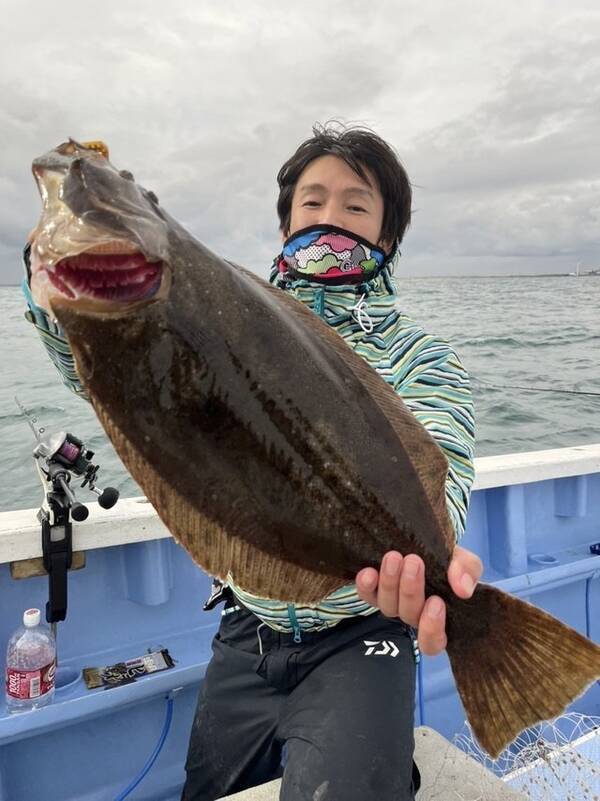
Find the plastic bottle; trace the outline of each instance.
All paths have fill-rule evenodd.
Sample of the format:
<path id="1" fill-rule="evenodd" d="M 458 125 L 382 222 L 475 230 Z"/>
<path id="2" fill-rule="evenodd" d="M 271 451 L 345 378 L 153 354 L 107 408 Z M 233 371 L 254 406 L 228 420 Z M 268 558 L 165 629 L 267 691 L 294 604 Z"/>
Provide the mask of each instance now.
<path id="1" fill-rule="evenodd" d="M 10 638 L 7 649 L 6 670 L 6 705 L 9 712 L 20 712 L 35 709 L 46 705 L 53 700 L 55 685 L 56 659 L 56 647 L 54 638 L 49 628 L 45 625 L 40 625 L 41 614 L 39 609 L 27 609 L 23 616 L 23 626 L 19 627 Z"/>

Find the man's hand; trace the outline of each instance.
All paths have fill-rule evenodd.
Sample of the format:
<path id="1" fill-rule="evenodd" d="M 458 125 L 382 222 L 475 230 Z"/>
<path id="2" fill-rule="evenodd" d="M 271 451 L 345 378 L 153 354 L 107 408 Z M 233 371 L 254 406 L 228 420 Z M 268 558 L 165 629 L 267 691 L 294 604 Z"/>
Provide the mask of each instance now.
<path id="1" fill-rule="evenodd" d="M 379 609 L 386 617 L 399 617 L 407 624 L 418 629 L 419 650 L 428 655 L 436 655 L 446 648 L 447 642 L 445 627 L 446 608 L 442 599 L 433 595 L 425 600 L 425 567 L 422 559 L 414 554 L 403 556 L 395 551 L 389 551 L 383 558 L 380 571 L 370 567 L 359 571 L 356 577 L 357 591 L 362 600 Z M 454 594 L 464 599 L 470 598 L 483 571 L 483 566 L 478 555 L 456 545 L 448 571 L 448 579 Z"/>

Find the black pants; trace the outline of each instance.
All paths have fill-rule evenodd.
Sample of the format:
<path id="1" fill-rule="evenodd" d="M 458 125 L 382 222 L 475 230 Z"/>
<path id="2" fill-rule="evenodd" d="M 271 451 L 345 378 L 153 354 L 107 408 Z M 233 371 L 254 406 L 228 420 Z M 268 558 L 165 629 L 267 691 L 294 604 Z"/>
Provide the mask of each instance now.
<path id="1" fill-rule="evenodd" d="M 404 624 L 376 613 L 368 618 L 354 617 L 322 632 L 302 633 L 302 643 L 294 643 L 293 635 L 279 634 L 263 624 L 245 608 L 223 616 L 220 629 L 213 642 L 213 655 L 201 688 L 190 740 L 182 801 L 210 801 L 283 776 L 280 801 L 412 801 L 421 780 L 413 762 L 415 670 L 411 639 Z M 285 768 L 280 764 L 285 745 Z"/>

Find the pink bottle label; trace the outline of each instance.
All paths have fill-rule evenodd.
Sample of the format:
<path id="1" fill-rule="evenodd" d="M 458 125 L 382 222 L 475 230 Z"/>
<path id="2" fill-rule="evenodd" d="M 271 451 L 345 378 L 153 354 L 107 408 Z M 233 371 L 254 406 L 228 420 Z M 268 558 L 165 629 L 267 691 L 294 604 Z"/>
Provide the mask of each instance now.
<path id="1" fill-rule="evenodd" d="M 42 696 L 54 688 L 55 675 L 56 671 L 56 661 L 54 660 L 43 668 L 31 671 L 20 670 L 8 667 L 6 673 L 6 690 L 8 695 L 16 699 L 23 700 L 33 700 Z"/>

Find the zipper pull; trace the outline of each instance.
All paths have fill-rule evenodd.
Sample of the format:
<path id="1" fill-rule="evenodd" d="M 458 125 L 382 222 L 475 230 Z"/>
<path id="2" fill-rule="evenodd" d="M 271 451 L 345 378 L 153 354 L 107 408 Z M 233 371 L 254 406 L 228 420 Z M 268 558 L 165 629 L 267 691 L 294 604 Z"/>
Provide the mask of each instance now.
<path id="1" fill-rule="evenodd" d="M 302 639 L 301 634 L 301 630 L 299 626 L 294 605 L 290 603 L 287 605 L 288 613 L 292 626 L 294 633 L 294 643 L 301 643 Z"/>
<path id="2" fill-rule="evenodd" d="M 315 291 L 315 297 L 313 309 L 320 317 L 324 319 L 325 301 L 325 287 L 321 287 Z"/>
<path id="3" fill-rule="evenodd" d="M 227 600 L 225 593 L 227 589 L 222 582 L 215 578 L 213 578 L 210 597 L 206 601 L 203 606 L 203 611 L 209 611 L 213 609 L 221 602 Z"/>

